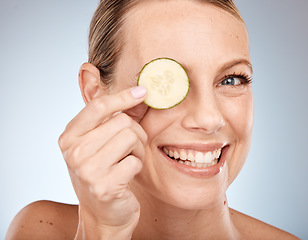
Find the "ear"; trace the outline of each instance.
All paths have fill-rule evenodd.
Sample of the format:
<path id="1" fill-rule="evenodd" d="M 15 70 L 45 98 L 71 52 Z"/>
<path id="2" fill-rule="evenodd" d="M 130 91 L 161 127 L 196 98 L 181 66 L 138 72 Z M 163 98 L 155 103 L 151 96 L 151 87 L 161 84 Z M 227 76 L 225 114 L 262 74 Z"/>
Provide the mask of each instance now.
<path id="1" fill-rule="evenodd" d="M 79 76 L 79 85 L 83 99 L 86 104 L 92 100 L 93 99 L 103 94 L 104 92 L 104 88 L 101 82 L 99 69 L 93 65 L 89 63 L 85 63 L 80 67 Z"/>

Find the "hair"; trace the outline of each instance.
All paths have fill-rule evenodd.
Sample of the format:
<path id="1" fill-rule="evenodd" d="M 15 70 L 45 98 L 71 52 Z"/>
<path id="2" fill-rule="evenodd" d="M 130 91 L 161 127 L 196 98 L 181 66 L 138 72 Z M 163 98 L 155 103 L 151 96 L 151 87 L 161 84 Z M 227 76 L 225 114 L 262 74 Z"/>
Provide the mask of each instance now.
<path id="1" fill-rule="evenodd" d="M 99 68 L 102 83 L 107 87 L 111 85 L 116 64 L 117 64 L 124 42 L 124 36 L 123 25 L 126 13 L 136 5 L 141 3 L 141 0 L 101 0 L 95 12 L 90 25 L 89 36 L 89 55 L 88 62 Z M 199 2 L 211 4 L 229 13 L 241 21 L 244 22 L 237 8 L 232 0 L 194 0 Z"/>

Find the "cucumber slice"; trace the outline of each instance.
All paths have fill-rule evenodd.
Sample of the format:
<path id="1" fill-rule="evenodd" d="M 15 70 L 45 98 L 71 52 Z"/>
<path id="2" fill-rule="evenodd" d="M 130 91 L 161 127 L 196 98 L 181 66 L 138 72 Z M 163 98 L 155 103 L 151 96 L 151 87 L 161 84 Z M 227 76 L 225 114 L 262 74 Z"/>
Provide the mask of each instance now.
<path id="1" fill-rule="evenodd" d="M 168 58 L 158 58 L 146 64 L 141 71 L 138 80 L 138 86 L 144 86 L 147 90 L 147 96 L 144 102 L 150 107 L 156 109 L 168 109 L 173 107 L 177 105 L 183 101 L 187 95 L 189 90 L 189 79 L 187 74 L 183 67 L 179 63 L 172 59 Z"/>

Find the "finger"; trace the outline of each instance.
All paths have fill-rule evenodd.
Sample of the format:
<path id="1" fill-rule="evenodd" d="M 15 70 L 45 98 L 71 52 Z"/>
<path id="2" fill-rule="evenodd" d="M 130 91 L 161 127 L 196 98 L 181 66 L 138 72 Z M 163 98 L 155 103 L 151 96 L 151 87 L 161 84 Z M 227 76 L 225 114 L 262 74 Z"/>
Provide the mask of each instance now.
<path id="1" fill-rule="evenodd" d="M 110 140 L 108 143 L 103 146 L 95 156 L 95 158 L 100 160 L 104 165 L 112 167 L 123 159 L 129 155 L 133 155 L 139 159 L 143 160 L 145 155 L 145 150 L 144 145 L 141 141 L 137 134 L 129 128 L 124 129 Z"/>
<path id="2" fill-rule="evenodd" d="M 115 94 L 111 95 L 106 95 L 98 97 L 89 102 L 85 108 L 67 125 L 65 132 L 69 135 L 77 136 L 81 136 L 97 127 L 104 121 L 109 118 L 112 114 L 129 109 L 141 103 L 145 99 L 146 91 L 144 87 L 138 87 L 127 89 Z"/>
<path id="3" fill-rule="evenodd" d="M 112 118 L 92 131 L 83 136 L 78 140 L 78 144 L 76 146 L 76 153 L 74 153 L 74 147 L 70 150 L 72 153 L 70 158 L 75 159 L 76 163 L 70 164 L 73 166 L 79 166 L 83 160 L 84 161 L 89 158 L 93 157 L 99 152 L 101 148 L 115 136 L 123 130 L 129 128 L 136 133 L 142 144 L 145 145 L 147 141 L 147 135 L 141 126 L 137 123 L 129 116 L 123 113 L 122 113 Z M 123 140 L 126 141 L 126 135 Z"/>
<path id="4" fill-rule="evenodd" d="M 75 169 L 75 170 L 80 177 L 84 179 L 99 179 L 102 177 L 107 175 L 110 171 L 113 168 L 120 162 L 129 155 L 132 155 L 142 160 L 144 159 L 145 153 L 144 145 L 143 144 L 135 132 L 132 129 L 128 128 L 123 130 L 115 136 L 99 150 L 96 154 L 91 157 L 86 159 L 80 158 L 76 159 L 73 163 L 69 161 L 68 165 L 71 169 Z"/>
<path id="5" fill-rule="evenodd" d="M 81 137 L 75 138 L 70 140 L 70 146 L 66 150 L 64 146 L 63 156 L 66 162 L 69 167 L 73 169 L 78 167 L 85 161 L 90 158 L 95 156 L 106 143 L 115 136 L 126 128 L 128 128 L 133 132 L 134 132 L 141 142 L 143 146 L 147 143 L 147 135 L 143 128 L 130 117 L 127 114 L 121 113 L 116 116 L 110 119 L 105 123 L 87 134 Z M 130 136 L 123 135 L 123 139 L 118 139 L 116 142 L 116 147 L 126 146 L 122 144 L 120 146 L 118 142 L 125 141 Z M 64 144 L 68 146 L 68 143 Z"/>
<path id="6" fill-rule="evenodd" d="M 116 179 L 116 183 L 122 185 L 128 184 L 142 169 L 142 163 L 140 159 L 132 155 L 129 155 L 116 165 L 111 171 L 110 175 L 115 177 L 113 178 Z"/>
<path id="7" fill-rule="evenodd" d="M 80 157 L 90 157 L 97 153 L 110 139 L 126 128 L 131 128 L 137 135 L 144 146 L 147 141 L 147 135 L 142 127 L 126 114 L 122 113 L 114 117 L 109 120 L 92 131 L 83 136 L 82 144 L 83 146 L 82 151 L 80 151 Z M 126 136 L 123 138 L 126 139 Z"/>

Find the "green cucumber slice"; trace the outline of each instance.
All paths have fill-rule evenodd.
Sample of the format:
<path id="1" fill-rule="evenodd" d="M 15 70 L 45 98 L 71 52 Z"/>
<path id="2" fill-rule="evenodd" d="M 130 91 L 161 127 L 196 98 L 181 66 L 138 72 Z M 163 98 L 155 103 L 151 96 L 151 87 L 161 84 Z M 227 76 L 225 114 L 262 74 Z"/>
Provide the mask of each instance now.
<path id="1" fill-rule="evenodd" d="M 158 58 L 146 64 L 142 69 L 139 76 L 138 81 L 138 86 L 144 86 L 147 90 L 147 96 L 144 102 L 150 107 L 156 109 L 168 109 L 173 107 L 177 105 L 183 101 L 187 95 L 189 90 L 189 79 L 187 74 L 181 64 L 174 60 L 169 58 Z"/>

